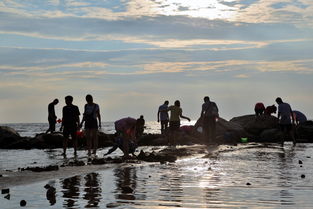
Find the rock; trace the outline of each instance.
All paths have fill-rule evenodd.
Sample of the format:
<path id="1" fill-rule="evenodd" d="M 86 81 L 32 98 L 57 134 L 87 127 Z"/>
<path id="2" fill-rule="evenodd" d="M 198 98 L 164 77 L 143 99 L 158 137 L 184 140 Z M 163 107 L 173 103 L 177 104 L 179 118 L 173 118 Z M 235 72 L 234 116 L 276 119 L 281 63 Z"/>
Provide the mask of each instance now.
<path id="1" fill-rule="evenodd" d="M 245 184 L 248 185 L 248 186 L 252 184 L 248 182 L 248 183 Z"/>
<path id="2" fill-rule="evenodd" d="M 265 115 L 264 115 L 257 117 L 254 115 L 245 115 L 243 116 L 235 117 L 230 120 L 230 122 L 233 122 L 241 125 L 245 130 L 245 131 L 254 136 L 258 136 L 263 131 L 267 129 L 278 129 L 278 118 L 273 116 Z"/>
<path id="3" fill-rule="evenodd" d="M 21 171 L 29 170 L 30 171 L 36 172 L 51 171 L 59 170 L 59 166 L 57 165 L 48 165 L 50 166 L 37 167 L 33 167 L 21 168 Z"/>
<path id="4" fill-rule="evenodd" d="M 1 194 L 8 194 L 10 191 L 10 189 L 2 189 L 1 192 Z"/>
<path id="5" fill-rule="evenodd" d="M 0 126 L 0 148 L 7 149 L 7 148 L 10 144 L 15 143 L 21 138 L 19 134 L 13 129 L 9 127 L 5 126 Z"/>
<path id="6" fill-rule="evenodd" d="M 301 178 L 305 178 L 305 175 L 303 174 L 302 173 Z"/>
<path id="7" fill-rule="evenodd" d="M 232 144 L 238 142 L 239 142 L 241 137 L 247 137 L 248 135 L 248 134 L 245 130 L 242 125 L 231 121 L 228 121 L 222 118 L 219 118 L 217 122 L 216 133 L 217 138 L 218 136 L 222 137 L 218 140 L 220 143 Z"/>
<path id="8" fill-rule="evenodd" d="M 260 135 L 256 141 L 263 142 L 277 142 L 282 141 L 280 140 L 284 137 L 283 136 L 282 132 L 278 129 L 265 129 L 267 130 L 263 130 Z"/>
<path id="9" fill-rule="evenodd" d="M 296 135 L 297 141 L 302 142 L 313 142 L 313 121 L 306 121 L 305 123 L 301 124 L 296 127 Z"/>
<path id="10" fill-rule="evenodd" d="M 298 162 L 299 164 L 303 164 L 303 163 L 300 159 Z"/>
<path id="11" fill-rule="evenodd" d="M 4 198 L 10 200 L 10 194 L 6 194 L 8 195 L 4 196 Z"/>
<path id="12" fill-rule="evenodd" d="M 25 200 L 21 200 L 20 203 L 21 208 L 22 207 L 26 206 L 27 202 Z"/>

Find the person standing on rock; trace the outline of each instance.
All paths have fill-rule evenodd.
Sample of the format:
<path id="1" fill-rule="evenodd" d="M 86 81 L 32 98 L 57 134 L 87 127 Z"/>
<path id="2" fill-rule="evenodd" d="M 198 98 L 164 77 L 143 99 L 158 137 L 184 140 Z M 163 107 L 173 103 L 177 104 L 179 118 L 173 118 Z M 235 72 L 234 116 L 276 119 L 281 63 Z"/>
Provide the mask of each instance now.
<path id="1" fill-rule="evenodd" d="M 158 112 L 157 115 L 157 121 L 161 123 L 161 134 L 164 134 L 168 127 L 169 120 L 169 116 L 167 111 L 168 107 L 169 101 L 165 101 L 163 105 L 159 106 Z"/>
<path id="2" fill-rule="evenodd" d="M 77 140 L 76 133 L 79 128 L 80 121 L 79 116 L 80 116 L 80 112 L 78 107 L 72 104 L 73 100 L 73 96 L 66 96 L 65 99 L 66 106 L 63 107 L 62 114 L 62 123 L 60 131 L 64 130 L 63 131 L 63 137 L 64 135 L 63 144 L 63 155 L 66 156 L 66 151 L 68 144 L 69 136 L 71 136 L 72 141 L 74 150 L 74 154 L 76 157 L 77 153 Z"/>
<path id="3" fill-rule="evenodd" d="M 289 136 L 293 141 L 294 146 L 296 143 L 295 137 L 293 131 L 293 124 L 295 124 L 295 120 L 294 117 L 293 112 L 290 105 L 287 103 L 283 102 L 281 98 L 279 96 L 275 101 L 277 102 L 278 106 L 278 114 L 279 124 L 281 129 L 283 133 L 282 145 L 283 147 L 284 143 L 285 137 Z M 292 122 L 291 120 L 292 118 Z"/>
<path id="4" fill-rule="evenodd" d="M 142 114 L 137 120 L 136 125 L 136 137 L 139 138 L 143 135 L 144 130 L 145 126 L 145 122 L 144 117 Z"/>
<path id="5" fill-rule="evenodd" d="M 202 117 L 203 126 L 203 130 L 205 138 L 209 141 L 206 142 L 209 143 L 215 142 L 216 132 L 216 122 L 219 116 L 218 112 L 219 112 L 218 108 L 215 102 L 210 101 L 210 98 L 207 96 L 204 97 L 204 103 L 202 104 L 201 119 Z"/>
<path id="6" fill-rule="evenodd" d="M 100 130 L 101 126 L 101 119 L 99 105 L 93 102 L 93 97 L 89 94 L 87 95 L 86 96 L 86 101 L 87 103 L 84 108 L 84 112 L 82 121 L 80 126 L 81 128 L 83 124 L 85 121 L 85 132 L 87 140 L 88 157 L 89 156 L 91 156 L 91 151 L 92 149 L 92 154 L 96 156 L 96 151 L 98 147 L 98 127 Z"/>
<path id="7" fill-rule="evenodd" d="M 182 115 L 182 109 L 180 106 L 180 101 L 178 100 L 176 100 L 172 106 L 168 107 L 167 111 L 170 111 L 170 118 L 169 123 L 170 129 L 170 133 L 168 141 L 169 145 L 176 145 L 176 137 L 178 130 L 179 132 L 180 124 L 180 118 L 183 118 L 188 120 L 189 122 L 190 120 L 191 119 L 187 117 Z"/>
<path id="8" fill-rule="evenodd" d="M 56 122 L 57 117 L 55 113 L 55 104 L 56 106 L 59 102 L 59 100 L 58 99 L 54 99 L 53 102 L 51 102 L 48 106 L 48 117 L 49 127 L 47 131 L 46 132 L 46 133 L 51 132 L 51 133 L 55 132 Z"/>

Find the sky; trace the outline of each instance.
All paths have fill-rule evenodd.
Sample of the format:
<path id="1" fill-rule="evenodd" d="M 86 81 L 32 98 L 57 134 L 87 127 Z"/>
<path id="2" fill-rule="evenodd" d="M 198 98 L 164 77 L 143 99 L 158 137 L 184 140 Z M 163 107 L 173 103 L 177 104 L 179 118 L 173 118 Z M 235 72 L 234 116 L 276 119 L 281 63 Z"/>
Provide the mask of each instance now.
<path id="1" fill-rule="evenodd" d="M 61 117 L 65 96 L 70 95 L 74 97 L 74 104 L 78 106 L 82 113 L 86 94 L 93 95 L 95 103 L 99 104 L 102 121 L 114 121 L 124 117 L 138 118 L 142 114 L 148 122 L 156 120 L 158 107 L 167 99 L 172 105 L 175 100 L 180 100 L 184 115 L 196 120 L 200 114 L 204 96 L 208 96 L 218 105 L 221 117 L 228 120 L 234 117 L 253 113 L 254 103 L 263 102 L 265 106 L 275 104 L 275 98 L 280 97 L 294 109 L 305 113 L 309 119 L 313 119 L 313 0 L 114 0 L 0 0 L 0 123 L 35 122 L 47 122 L 47 106 L 56 97 L 61 101 L 56 107 L 57 116 Z"/>

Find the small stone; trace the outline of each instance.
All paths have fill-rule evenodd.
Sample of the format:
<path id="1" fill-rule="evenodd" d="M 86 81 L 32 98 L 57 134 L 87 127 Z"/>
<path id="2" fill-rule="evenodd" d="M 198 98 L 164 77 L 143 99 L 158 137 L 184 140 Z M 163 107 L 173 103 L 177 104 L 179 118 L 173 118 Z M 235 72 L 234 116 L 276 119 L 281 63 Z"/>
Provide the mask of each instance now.
<path id="1" fill-rule="evenodd" d="M 301 178 L 305 178 L 305 175 L 303 174 L 302 173 Z"/>
<path id="2" fill-rule="evenodd" d="M 0 173 L 0 177 L 3 177 L 2 173 L 1 175 Z"/>
<path id="3" fill-rule="evenodd" d="M 307 158 L 312 158 L 309 156 L 307 156 Z"/>
<path id="4" fill-rule="evenodd" d="M 205 161 L 204 164 L 207 164 L 208 162 L 209 161 Z"/>
<path id="5" fill-rule="evenodd" d="M 2 189 L 1 192 L 3 194 L 7 194 L 11 191 L 8 189 Z"/>
<path id="6" fill-rule="evenodd" d="M 10 200 L 10 194 L 6 194 L 8 195 L 4 196 L 4 198 Z"/>
<path id="7" fill-rule="evenodd" d="M 22 207 L 26 206 L 27 202 L 25 200 L 21 200 L 20 203 L 21 208 Z"/>
<path id="8" fill-rule="evenodd" d="M 299 164 L 303 164 L 304 163 L 300 160 L 299 159 Z"/>
<path id="9" fill-rule="evenodd" d="M 248 186 L 252 184 L 248 182 L 248 183 L 245 184 L 248 185 Z"/>
<path id="10" fill-rule="evenodd" d="M 300 167 L 303 167 L 301 164 Z"/>
<path id="11" fill-rule="evenodd" d="M 151 175 L 149 175 L 149 178 L 151 178 Z"/>

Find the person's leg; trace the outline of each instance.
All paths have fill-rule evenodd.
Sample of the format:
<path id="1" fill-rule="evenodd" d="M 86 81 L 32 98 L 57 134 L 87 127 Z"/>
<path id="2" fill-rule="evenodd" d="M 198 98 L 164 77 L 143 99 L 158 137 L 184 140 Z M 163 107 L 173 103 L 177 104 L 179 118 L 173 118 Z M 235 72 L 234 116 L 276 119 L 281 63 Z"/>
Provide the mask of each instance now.
<path id="1" fill-rule="evenodd" d="M 296 145 L 296 140 L 294 132 L 294 128 L 292 124 L 289 124 L 291 125 L 287 128 L 289 128 L 288 133 L 293 142 L 294 145 Z"/>
<path id="2" fill-rule="evenodd" d="M 96 154 L 96 151 L 98 147 L 98 131 L 97 129 L 93 129 L 92 132 L 92 140 L 93 138 L 92 142 L 93 154 Z"/>
<path id="3" fill-rule="evenodd" d="M 91 154 L 91 139 L 92 141 L 91 136 L 91 131 L 88 127 L 86 130 L 85 128 L 86 142 L 88 152 L 88 156 L 92 155 Z"/>
<path id="4" fill-rule="evenodd" d="M 202 126 L 203 131 L 203 135 L 206 143 L 209 144 L 210 142 L 210 138 L 209 133 L 210 135 L 210 129 L 209 120 L 206 116 L 203 120 L 203 128 Z"/>
<path id="5" fill-rule="evenodd" d="M 164 134 L 165 128 L 165 121 L 163 120 L 161 120 L 161 134 Z"/>
<path id="6" fill-rule="evenodd" d="M 216 141 L 216 122 L 215 118 L 212 118 L 210 122 L 210 141 L 213 143 L 217 142 Z"/>
<path id="7" fill-rule="evenodd" d="M 66 151 L 68 144 L 69 134 L 69 130 L 65 127 L 64 126 L 63 133 L 63 138 L 64 136 L 63 141 L 63 153 L 61 153 L 65 156 L 66 155 Z"/>
<path id="8" fill-rule="evenodd" d="M 71 134 L 73 146 L 74 152 L 74 156 L 78 155 L 77 154 L 77 138 L 76 131 L 73 131 Z"/>
<path id="9" fill-rule="evenodd" d="M 129 157 L 129 138 L 131 138 L 127 135 L 129 134 L 123 133 L 123 149 L 124 157 Z"/>

